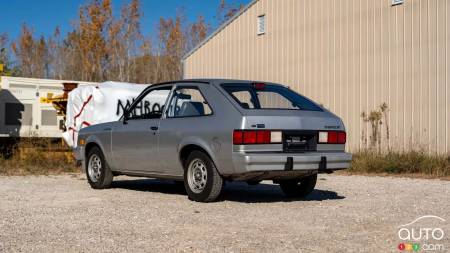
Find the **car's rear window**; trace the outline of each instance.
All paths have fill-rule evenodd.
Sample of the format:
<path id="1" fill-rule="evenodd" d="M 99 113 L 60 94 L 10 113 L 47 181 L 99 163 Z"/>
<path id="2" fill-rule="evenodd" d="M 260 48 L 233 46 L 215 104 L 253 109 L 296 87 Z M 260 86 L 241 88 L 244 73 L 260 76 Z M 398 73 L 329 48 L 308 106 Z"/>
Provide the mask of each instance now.
<path id="1" fill-rule="evenodd" d="M 260 109 L 297 110 L 318 111 L 322 111 L 322 109 L 310 100 L 288 88 L 278 85 L 270 85 L 259 83 L 252 84 L 248 83 L 236 84 L 229 83 L 220 85 L 243 109 Z"/>

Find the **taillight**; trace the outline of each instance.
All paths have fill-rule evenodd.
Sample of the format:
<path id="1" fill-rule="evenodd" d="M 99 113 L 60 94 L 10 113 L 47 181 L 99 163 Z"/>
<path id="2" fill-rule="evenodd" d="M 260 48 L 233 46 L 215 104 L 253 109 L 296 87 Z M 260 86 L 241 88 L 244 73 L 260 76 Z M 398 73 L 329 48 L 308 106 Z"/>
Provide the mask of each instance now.
<path id="1" fill-rule="evenodd" d="M 260 144 L 282 143 L 282 135 L 281 131 L 259 130 L 234 130 L 233 133 L 233 144 L 236 145 Z"/>
<path id="2" fill-rule="evenodd" d="M 332 132 L 328 132 L 328 143 L 338 143 L 338 133 L 334 131 L 330 131 Z"/>
<path id="3" fill-rule="evenodd" d="M 264 131 L 256 131 L 257 133 L 257 143 L 260 144 L 270 144 L 271 142 L 271 135 L 270 131 L 266 131 L 268 130 Z"/>
<path id="4" fill-rule="evenodd" d="M 346 142 L 346 132 L 340 131 L 320 131 L 319 134 L 318 139 L 318 143 L 323 144 L 345 144 Z"/>
<path id="5" fill-rule="evenodd" d="M 241 131 L 234 131 L 233 134 L 233 143 L 236 144 L 242 144 L 243 140 L 243 132 Z"/>
<path id="6" fill-rule="evenodd" d="M 346 142 L 346 132 L 338 132 L 338 143 L 343 144 L 347 143 Z"/>
<path id="7" fill-rule="evenodd" d="M 243 143 L 246 144 L 256 144 L 257 142 L 257 135 L 256 131 L 245 131 L 243 134 Z"/>

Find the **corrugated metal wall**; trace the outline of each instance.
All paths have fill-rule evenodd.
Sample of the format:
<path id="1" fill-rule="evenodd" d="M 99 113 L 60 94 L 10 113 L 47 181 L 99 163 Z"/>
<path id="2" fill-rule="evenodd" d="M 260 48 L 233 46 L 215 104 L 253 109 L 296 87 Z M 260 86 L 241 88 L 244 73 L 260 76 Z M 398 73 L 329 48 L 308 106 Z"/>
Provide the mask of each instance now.
<path id="1" fill-rule="evenodd" d="M 369 146 L 370 124 L 362 121 L 361 113 L 377 109 L 384 102 L 389 105 L 388 120 L 391 135 L 388 141 L 384 123 L 382 127 L 382 146 L 401 150 L 424 149 L 433 152 L 450 152 L 449 64 L 450 52 L 450 0 L 405 0 L 404 4 L 391 6 L 392 0 L 259 0 L 201 47 L 185 59 L 184 73 L 186 78 L 210 77 L 261 80 L 283 83 L 322 104 L 343 118 L 347 128 L 349 149 L 354 150 Z M 266 34 L 257 36 L 257 16 L 266 14 Z"/>

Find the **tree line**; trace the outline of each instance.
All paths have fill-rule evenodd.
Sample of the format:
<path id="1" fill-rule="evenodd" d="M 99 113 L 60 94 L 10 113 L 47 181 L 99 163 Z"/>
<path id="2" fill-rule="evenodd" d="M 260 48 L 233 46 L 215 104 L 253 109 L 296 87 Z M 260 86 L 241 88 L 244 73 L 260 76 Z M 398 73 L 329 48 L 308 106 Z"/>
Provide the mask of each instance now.
<path id="1" fill-rule="evenodd" d="M 57 26 L 52 35 L 36 37 L 32 28 L 26 24 L 22 25 L 20 35 L 14 41 L 9 41 L 7 34 L 0 34 L 0 64 L 3 64 L 3 75 L 20 76 L 25 77 L 91 81 L 97 82 L 109 80 L 138 83 L 154 83 L 171 80 L 182 79 L 182 67 L 181 62 L 182 56 L 204 39 L 212 29 L 211 25 L 206 23 L 205 18 L 200 14 L 194 22 L 188 22 L 182 10 L 177 10 L 175 17 L 160 17 L 156 30 L 148 34 L 144 34 L 141 30 L 142 14 L 140 0 L 132 0 L 122 5 L 119 14 L 114 16 L 111 0 L 92 0 L 80 7 L 78 18 L 75 22 L 71 31 L 63 35 Z M 219 1 L 216 15 L 217 26 L 224 22 L 240 10 L 242 6 L 232 6 L 223 0 Z"/>

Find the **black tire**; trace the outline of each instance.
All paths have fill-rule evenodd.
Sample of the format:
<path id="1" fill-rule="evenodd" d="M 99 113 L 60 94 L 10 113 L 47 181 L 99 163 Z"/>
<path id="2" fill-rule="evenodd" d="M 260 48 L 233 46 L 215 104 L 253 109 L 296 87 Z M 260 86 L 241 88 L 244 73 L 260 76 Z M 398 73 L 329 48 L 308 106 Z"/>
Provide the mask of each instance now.
<path id="1" fill-rule="evenodd" d="M 200 151 L 193 151 L 188 157 L 184 165 L 184 183 L 187 194 L 189 199 L 194 201 L 201 202 L 212 202 L 216 200 L 220 194 L 222 190 L 223 186 L 223 180 L 216 168 L 212 160 L 204 153 Z M 194 187 L 190 181 L 194 180 L 192 173 L 190 176 L 188 175 L 192 170 L 188 168 L 195 162 L 203 163 L 204 167 L 206 170 L 206 181 L 203 189 L 194 189 Z"/>
<path id="2" fill-rule="evenodd" d="M 93 147 L 89 152 L 87 156 L 87 158 L 85 162 L 86 174 L 88 181 L 91 187 L 95 189 L 105 189 L 110 187 L 113 179 L 113 175 L 107 163 L 101 150 L 97 147 Z M 96 177 L 89 172 L 89 164 L 91 160 L 97 158 L 98 158 L 101 166 L 99 170 L 96 170 L 100 173 L 98 175 L 96 172 L 97 177 Z"/>
<path id="3" fill-rule="evenodd" d="M 298 179 L 294 180 L 285 180 L 280 182 L 280 187 L 286 196 L 291 197 L 300 198 L 304 198 L 308 195 L 314 190 L 317 180 L 317 174 L 313 174 L 315 175 L 308 176 L 303 178 L 299 180 Z"/>

